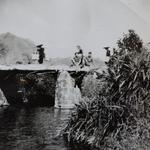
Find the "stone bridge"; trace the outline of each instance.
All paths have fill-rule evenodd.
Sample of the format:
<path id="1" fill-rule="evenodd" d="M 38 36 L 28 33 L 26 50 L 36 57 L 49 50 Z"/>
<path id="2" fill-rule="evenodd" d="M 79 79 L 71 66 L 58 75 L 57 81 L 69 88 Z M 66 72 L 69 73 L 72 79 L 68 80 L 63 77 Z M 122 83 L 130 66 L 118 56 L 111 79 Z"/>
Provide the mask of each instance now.
<path id="1" fill-rule="evenodd" d="M 28 103 L 31 105 L 37 105 L 54 106 L 55 100 L 55 96 L 56 82 L 59 74 L 62 70 L 63 69 L 57 68 L 40 68 L 39 66 L 35 67 L 20 67 L 20 65 L 17 69 L 17 67 L 13 68 L 9 68 L 3 67 L 5 68 L 0 67 L 0 87 L 4 93 L 7 99 L 10 104 L 20 105 L 21 104 L 22 106 L 25 97 L 28 99 Z M 81 69 L 83 70 L 67 69 L 65 68 L 64 70 L 68 71 L 71 77 L 75 79 L 75 83 L 81 90 L 81 87 L 82 81 L 85 75 L 89 73 L 89 70 Z M 26 95 L 25 96 L 23 90 L 24 91 L 26 91 Z"/>

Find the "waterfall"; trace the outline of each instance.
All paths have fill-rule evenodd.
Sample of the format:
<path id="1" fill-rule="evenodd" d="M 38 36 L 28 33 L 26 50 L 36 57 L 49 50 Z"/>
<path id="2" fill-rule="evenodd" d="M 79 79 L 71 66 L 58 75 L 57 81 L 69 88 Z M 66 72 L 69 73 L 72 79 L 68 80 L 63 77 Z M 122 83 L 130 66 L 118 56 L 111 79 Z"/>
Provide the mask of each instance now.
<path id="1" fill-rule="evenodd" d="M 74 80 L 67 71 L 62 71 L 59 76 L 57 80 L 55 96 L 55 107 L 58 108 L 72 108 L 76 105 L 74 104 L 77 103 L 81 100 L 81 94 L 80 89 L 76 86 L 75 88 L 75 82 Z"/>
<path id="2" fill-rule="evenodd" d="M 0 90 L 0 106 L 6 106 L 10 104 L 8 103 L 6 98 L 3 93 L 1 89 Z"/>

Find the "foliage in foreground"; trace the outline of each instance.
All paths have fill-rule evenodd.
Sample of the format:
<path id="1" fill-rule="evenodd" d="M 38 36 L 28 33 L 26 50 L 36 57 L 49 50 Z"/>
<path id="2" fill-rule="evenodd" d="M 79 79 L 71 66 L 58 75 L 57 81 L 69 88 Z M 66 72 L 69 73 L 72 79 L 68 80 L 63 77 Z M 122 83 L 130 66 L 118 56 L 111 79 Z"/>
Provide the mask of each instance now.
<path id="1" fill-rule="evenodd" d="M 73 141 L 85 143 L 97 148 L 104 149 L 108 149 L 129 150 L 134 149 L 145 150 L 150 148 L 150 112 L 149 108 L 150 102 L 150 54 L 148 50 L 144 48 L 142 40 L 139 37 L 133 30 L 129 30 L 129 33 L 124 35 L 123 38 L 118 41 L 118 47 L 119 48 L 115 49 L 108 62 L 106 62 L 107 68 L 107 72 L 105 72 L 99 77 L 97 77 L 101 79 L 93 79 L 95 83 L 97 83 L 95 88 L 91 87 L 91 80 L 86 80 L 89 82 L 89 86 L 83 87 L 83 93 L 88 93 L 86 98 L 85 96 L 82 102 L 78 105 L 76 107 L 69 121 L 66 131 L 68 136 L 68 140 Z M 96 94 L 89 94 L 91 91 L 91 89 L 96 89 Z"/>

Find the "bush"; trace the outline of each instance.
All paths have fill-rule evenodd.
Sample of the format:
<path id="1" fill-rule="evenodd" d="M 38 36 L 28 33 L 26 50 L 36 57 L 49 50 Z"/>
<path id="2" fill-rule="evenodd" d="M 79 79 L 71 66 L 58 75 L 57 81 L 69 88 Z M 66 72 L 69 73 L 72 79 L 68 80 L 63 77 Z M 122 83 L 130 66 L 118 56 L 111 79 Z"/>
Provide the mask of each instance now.
<path id="1" fill-rule="evenodd" d="M 102 86 L 97 86 L 99 89 L 95 96 L 91 94 L 89 99 L 88 95 L 88 99 L 84 100 L 78 105 L 77 105 L 75 110 L 71 117 L 67 127 L 69 141 L 70 140 L 87 143 L 96 147 L 103 149 L 120 149 L 124 150 L 129 149 L 146 149 L 150 147 L 149 143 L 150 139 L 149 132 L 149 125 L 150 119 L 149 115 L 150 93 L 150 54 L 148 50 L 144 48 L 142 40 L 139 37 L 133 30 L 129 30 L 129 34 L 124 34 L 123 38 L 118 41 L 118 47 L 110 57 L 109 61 L 106 63 L 107 67 L 107 71 L 101 75 Z M 89 89 L 92 87 L 88 85 Z"/>
<path id="2" fill-rule="evenodd" d="M 102 81 L 95 76 L 97 76 L 96 74 L 92 72 L 93 73 L 90 73 L 83 78 L 82 85 L 81 84 L 82 88 L 82 96 L 85 97 L 89 98 L 89 99 L 93 98 L 92 99 L 97 97 L 98 95 L 99 97 L 99 93 L 102 85 Z"/>

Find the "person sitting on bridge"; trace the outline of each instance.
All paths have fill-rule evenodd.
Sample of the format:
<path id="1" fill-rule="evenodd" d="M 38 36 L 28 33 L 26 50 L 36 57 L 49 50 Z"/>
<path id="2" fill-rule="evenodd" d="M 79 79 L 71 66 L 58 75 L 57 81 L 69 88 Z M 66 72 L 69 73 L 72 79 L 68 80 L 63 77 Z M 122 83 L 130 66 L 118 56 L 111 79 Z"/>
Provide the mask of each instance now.
<path id="1" fill-rule="evenodd" d="M 74 66 L 82 68 L 85 66 L 85 61 L 86 63 L 85 58 L 83 54 L 83 51 L 79 45 L 77 45 L 77 48 L 79 51 L 75 53 L 75 56 L 72 60 L 72 62 L 71 66 Z"/>
<path id="2" fill-rule="evenodd" d="M 38 59 L 39 64 L 43 64 L 43 61 L 45 57 L 44 48 L 42 46 L 44 45 L 42 44 L 37 46 L 37 50 L 39 53 L 39 61 Z"/>
<path id="3" fill-rule="evenodd" d="M 84 65 L 89 66 L 93 66 L 94 64 L 93 57 L 92 56 L 92 52 L 89 52 L 87 57 L 86 58 L 86 64 Z"/>
<path id="4" fill-rule="evenodd" d="M 75 55 L 71 61 L 72 65 L 71 63 L 71 67 L 74 66 L 78 67 L 80 62 L 80 58 L 78 54 L 78 52 L 76 52 Z"/>
<path id="5" fill-rule="evenodd" d="M 79 65 L 81 69 L 85 67 L 86 63 L 86 58 L 83 54 L 83 50 L 81 48 L 78 53 L 80 60 L 80 61 Z"/>

